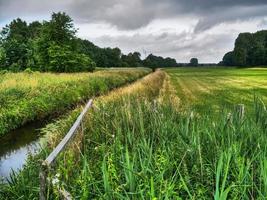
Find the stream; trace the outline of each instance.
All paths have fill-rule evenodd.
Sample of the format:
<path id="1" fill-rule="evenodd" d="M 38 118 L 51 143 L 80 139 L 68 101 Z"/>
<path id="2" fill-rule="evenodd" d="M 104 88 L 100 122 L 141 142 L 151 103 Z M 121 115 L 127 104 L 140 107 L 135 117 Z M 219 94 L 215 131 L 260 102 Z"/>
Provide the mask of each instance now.
<path id="1" fill-rule="evenodd" d="M 29 154 L 33 154 L 40 149 L 39 141 L 42 136 L 39 129 L 45 126 L 45 122 L 33 122 L 24 126 L 13 131 L 8 133 L 0 138 L 1 143 L 0 148 L 0 180 L 8 180 L 12 171 L 17 172 L 21 169 L 26 162 L 27 158 Z"/>

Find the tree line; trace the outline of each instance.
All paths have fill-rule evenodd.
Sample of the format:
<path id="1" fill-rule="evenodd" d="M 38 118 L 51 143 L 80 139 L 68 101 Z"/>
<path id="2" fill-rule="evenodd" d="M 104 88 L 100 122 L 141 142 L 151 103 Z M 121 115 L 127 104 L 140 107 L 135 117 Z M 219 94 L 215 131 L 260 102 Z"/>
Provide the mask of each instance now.
<path id="1" fill-rule="evenodd" d="M 230 66 L 256 66 L 267 65 L 267 32 L 266 30 L 262 30 L 255 33 L 241 33 L 236 40 L 234 50 L 229 52 L 224 55 L 223 59 L 219 64 L 219 65 Z"/>
<path id="2" fill-rule="evenodd" d="M 35 71 L 48 72 L 69 72 L 92 71 L 97 67 L 149 67 L 154 69 L 158 67 L 176 67 L 177 63 L 175 59 L 171 58 L 165 58 L 151 54 L 142 61 L 140 52 L 135 52 L 124 55 L 119 48 L 100 48 L 89 41 L 76 37 L 77 30 L 74 26 L 73 20 L 65 12 L 59 12 L 57 13 L 53 13 L 50 20 L 41 22 L 37 21 L 28 24 L 27 22 L 19 18 L 14 20 L 2 29 L 0 35 L 0 70 L 8 70 L 16 72 L 25 70 L 27 69 Z"/>

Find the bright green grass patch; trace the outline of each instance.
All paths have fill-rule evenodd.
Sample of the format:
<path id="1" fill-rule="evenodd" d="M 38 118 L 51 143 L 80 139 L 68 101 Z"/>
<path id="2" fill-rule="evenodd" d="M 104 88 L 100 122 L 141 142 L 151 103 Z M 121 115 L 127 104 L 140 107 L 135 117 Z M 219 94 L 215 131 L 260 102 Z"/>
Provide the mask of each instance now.
<path id="1" fill-rule="evenodd" d="M 103 94 L 112 89 L 135 80 L 143 76 L 149 72 L 149 70 L 141 69 L 130 69 L 128 70 L 120 70 L 104 71 L 93 73 L 62 74 L 40 73 L 9 73 L 0 75 L 0 135 L 2 135 L 13 129 L 17 128 L 30 121 L 43 118 L 55 113 L 59 113 L 75 104 L 91 97 Z"/>
<path id="2" fill-rule="evenodd" d="M 237 104 L 245 104 L 249 110 L 253 107 L 254 96 L 260 96 L 264 102 L 267 102 L 267 68 L 249 68 L 245 69 L 229 68 L 193 68 L 183 68 L 167 69 L 166 71 L 170 77 L 172 85 L 176 90 L 176 95 L 180 98 L 181 107 L 193 107 L 204 111 L 210 108 L 215 109 L 221 107 L 231 108 Z"/>

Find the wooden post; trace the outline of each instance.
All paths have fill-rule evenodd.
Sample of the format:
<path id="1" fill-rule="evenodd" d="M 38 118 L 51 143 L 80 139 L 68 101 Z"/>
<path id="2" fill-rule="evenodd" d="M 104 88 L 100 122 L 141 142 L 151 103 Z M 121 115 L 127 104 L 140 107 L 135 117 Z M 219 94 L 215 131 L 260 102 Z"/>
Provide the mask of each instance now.
<path id="1" fill-rule="evenodd" d="M 238 104 L 237 107 L 237 113 L 240 121 L 241 119 L 241 122 L 244 118 L 245 111 L 245 107 L 244 104 Z"/>
<path id="2" fill-rule="evenodd" d="M 46 196 L 47 182 L 48 169 L 47 164 L 46 166 L 43 162 L 41 165 L 41 169 L 39 175 L 40 182 L 40 186 L 39 199 L 42 200 L 46 200 L 47 198 Z"/>
<path id="3" fill-rule="evenodd" d="M 64 189 L 60 189 L 59 191 L 61 195 L 63 200 L 72 200 L 73 199 L 70 193 L 68 192 Z"/>

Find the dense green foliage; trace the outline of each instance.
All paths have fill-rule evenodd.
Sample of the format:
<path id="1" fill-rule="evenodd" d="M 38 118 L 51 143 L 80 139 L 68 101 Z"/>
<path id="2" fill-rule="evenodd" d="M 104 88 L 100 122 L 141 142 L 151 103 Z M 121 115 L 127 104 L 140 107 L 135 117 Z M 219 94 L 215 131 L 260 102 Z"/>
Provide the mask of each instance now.
<path id="1" fill-rule="evenodd" d="M 124 70 L 102 71 L 91 74 L 86 73 L 74 74 L 62 74 L 58 75 L 46 73 L 45 74 L 28 72 L 22 73 L 7 73 L 0 76 L 0 135 L 4 134 L 11 130 L 19 127 L 28 122 L 46 117 L 56 113 L 59 113 L 82 101 L 91 97 L 105 93 L 109 90 L 135 80 L 143 76 L 149 72 L 149 70 L 131 69 L 133 70 Z"/>
<path id="2" fill-rule="evenodd" d="M 78 50 L 74 42 L 76 30 L 75 29 L 71 18 L 64 13 L 53 13 L 50 21 L 41 23 L 37 22 L 33 22 L 28 25 L 26 22 L 19 19 L 14 20 L 2 30 L 1 34 L 0 53 L 0 69 L 5 69 L 13 71 L 22 71 L 28 68 L 35 70 L 41 71 L 64 72 L 93 71 L 95 67 L 95 63 L 86 55 L 78 52 Z"/>
<path id="3" fill-rule="evenodd" d="M 144 66 L 149 67 L 151 67 L 153 69 L 160 67 L 176 67 L 177 65 L 177 64 L 175 60 L 176 59 L 168 58 L 164 58 L 160 56 L 155 56 L 152 54 L 150 54 L 143 62 Z"/>
<path id="4" fill-rule="evenodd" d="M 255 33 L 243 33 L 239 34 L 239 35 L 235 42 L 235 46 L 233 51 L 229 52 L 223 57 L 223 61 L 220 63 L 221 65 L 232 66 L 254 66 L 267 65 L 267 30 L 262 30 L 264 31 L 259 31 Z"/>
<path id="5" fill-rule="evenodd" d="M 93 71 L 95 67 L 139 67 L 143 66 L 148 67 L 169 67 L 178 66 L 174 59 L 158 57 L 150 55 L 144 61 L 140 58 L 141 56 L 139 52 L 130 53 L 124 56 L 119 48 L 101 48 L 96 46 L 88 40 L 83 40 L 75 36 L 77 31 L 75 28 L 72 19 L 65 13 L 58 13 L 53 13 L 50 21 L 45 21 L 41 23 L 37 21 L 28 24 L 19 18 L 13 21 L 2 29 L 0 36 L 0 70 L 8 70 L 16 72 L 25 70 L 27 68 L 34 70 L 45 72 L 49 71 L 54 72 L 68 72 Z"/>
<path id="6" fill-rule="evenodd" d="M 190 61 L 189 65 L 192 66 L 198 66 L 198 59 L 196 58 L 191 58 Z"/>
<path id="7" fill-rule="evenodd" d="M 148 67 L 154 69 L 154 68 L 163 67 L 177 67 L 178 64 L 177 64 L 175 59 L 169 58 L 164 58 L 160 56 L 156 56 L 152 54 L 148 55 L 143 61 L 141 58 L 141 54 L 138 52 L 129 53 L 128 55 L 124 55 L 119 48 L 100 48 L 96 46 L 92 43 L 90 41 L 86 40 L 77 39 L 77 42 L 81 52 L 89 56 L 96 62 L 96 66 L 99 67 Z"/>

